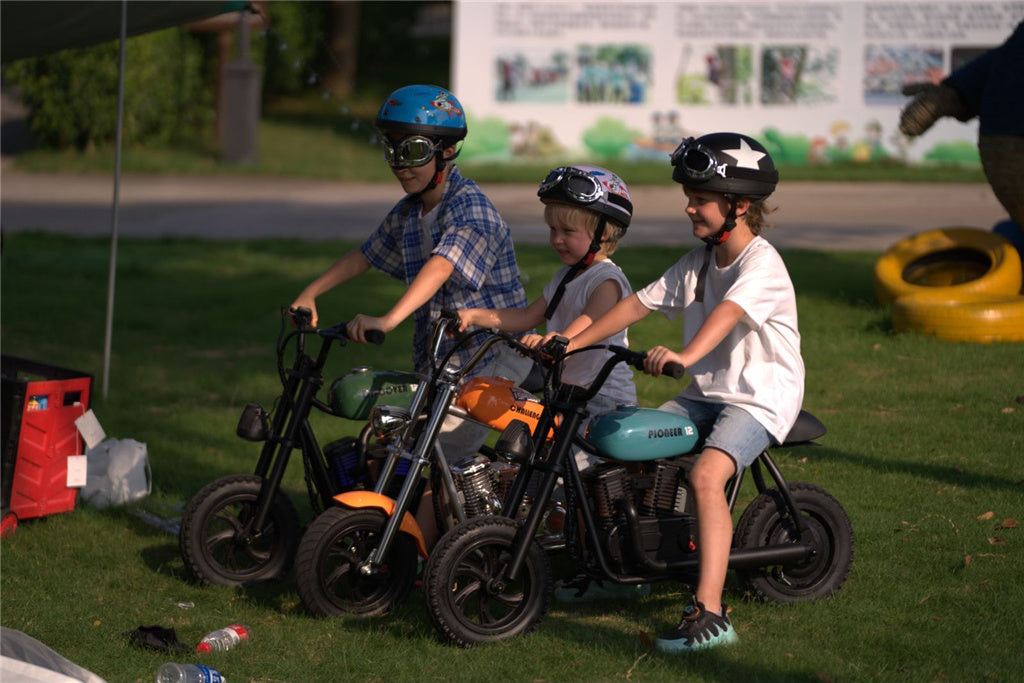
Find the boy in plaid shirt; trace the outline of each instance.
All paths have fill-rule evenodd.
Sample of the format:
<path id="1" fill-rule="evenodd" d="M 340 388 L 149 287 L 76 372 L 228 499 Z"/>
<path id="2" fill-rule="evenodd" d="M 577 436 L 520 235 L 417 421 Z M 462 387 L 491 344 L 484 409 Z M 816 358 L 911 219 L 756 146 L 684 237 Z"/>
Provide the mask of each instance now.
<path id="1" fill-rule="evenodd" d="M 432 323 L 442 309 L 526 307 L 528 303 L 521 281 L 509 229 L 490 201 L 473 181 L 464 178 L 452 161 L 458 154 L 458 144 L 467 134 L 465 114 L 460 103 L 450 92 L 437 86 L 413 85 L 398 89 L 383 102 L 375 122 L 384 146 L 384 157 L 407 195 L 395 205 L 372 235 L 358 248 L 345 255 L 303 290 L 291 306 L 311 309 L 313 326 L 317 324 L 316 297 L 374 268 L 405 282 L 409 288 L 381 317 L 360 313 L 348 321 L 347 332 L 352 341 L 365 342 L 367 330 L 391 331 L 412 314 L 415 322 L 413 345 L 414 368 L 420 373 L 429 370 L 428 339 Z M 504 377 L 518 383 L 527 375 L 532 363 L 504 345 L 496 345 L 479 368 L 479 373 Z M 441 446 L 474 452 L 486 436 L 486 428 L 462 422 L 456 430 L 446 422 Z M 465 362 L 476 348 L 471 346 L 460 351 L 459 362 Z"/>

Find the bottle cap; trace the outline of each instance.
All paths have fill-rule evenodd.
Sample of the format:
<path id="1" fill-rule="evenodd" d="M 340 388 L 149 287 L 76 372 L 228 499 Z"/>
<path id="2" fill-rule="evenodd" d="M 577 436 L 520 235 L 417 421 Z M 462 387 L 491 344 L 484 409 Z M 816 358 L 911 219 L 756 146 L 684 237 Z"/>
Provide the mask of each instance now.
<path id="1" fill-rule="evenodd" d="M 205 642 L 200 642 L 195 649 L 197 653 L 205 654 L 210 653 L 212 649 L 209 643 Z"/>

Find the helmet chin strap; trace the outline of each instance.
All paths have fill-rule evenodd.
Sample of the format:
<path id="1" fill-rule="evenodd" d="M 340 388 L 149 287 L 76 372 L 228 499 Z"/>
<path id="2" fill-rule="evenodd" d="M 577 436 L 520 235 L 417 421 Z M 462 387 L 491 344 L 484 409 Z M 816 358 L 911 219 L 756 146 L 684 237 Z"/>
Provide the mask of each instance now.
<path id="1" fill-rule="evenodd" d="M 555 292 L 545 311 L 544 316 L 546 320 L 550 320 L 562 298 L 566 287 L 577 275 L 592 264 L 596 255 L 600 250 L 607 219 L 605 215 L 601 215 L 590 246 L 586 255 L 582 258 L 569 269 L 557 287 Z"/>
<path id="2" fill-rule="evenodd" d="M 714 234 L 707 237 L 701 238 L 705 243 L 712 246 L 723 244 L 728 238 L 731 232 L 736 226 L 737 197 L 729 195 L 730 208 L 723 226 L 719 231 Z"/>

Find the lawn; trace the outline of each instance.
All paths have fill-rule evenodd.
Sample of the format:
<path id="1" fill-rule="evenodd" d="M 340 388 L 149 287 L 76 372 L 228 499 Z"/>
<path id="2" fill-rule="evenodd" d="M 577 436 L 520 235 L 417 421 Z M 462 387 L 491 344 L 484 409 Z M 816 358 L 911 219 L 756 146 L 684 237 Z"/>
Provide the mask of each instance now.
<path id="1" fill-rule="evenodd" d="M 2 248 L 2 352 L 95 374 L 92 406 L 109 436 L 146 442 L 153 472 L 153 493 L 136 507 L 101 511 L 82 506 L 70 513 L 25 522 L 0 544 L 0 624 L 26 632 L 109 681 L 150 681 L 167 655 L 131 648 L 123 634 L 141 625 L 172 626 L 186 643 L 236 620 L 251 625 L 254 640 L 237 650 L 207 657 L 230 681 L 503 681 L 516 682 L 671 681 L 1015 681 L 1024 669 L 1024 588 L 1019 578 L 1024 546 L 1018 522 L 1024 509 L 1024 364 L 1021 344 L 956 344 L 892 332 L 888 313 L 874 301 L 871 279 L 875 253 L 783 251 L 796 287 L 807 376 L 805 407 L 829 427 L 820 445 L 775 452 L 785 476 L 826 488 L 844 505 L 858 539 L 852 574 L 840 593 L 826 601 L 788 606 L 755 603 L 731 580 L 726 592 L 740 638 L 738 646 L 691 657 L 671 657 L 647 651 L 642 633 L 654 634 L 674 624 L 686 596 L 680 585 L 659 585 L 645 600 L 568 607 L 557 603 L 534 634 L 495 645 L 458 651 L 435 638 L 418 589 L 392 615 L 376 620 L 312 618 L 303 608 L 291 579 L 239 589 L 203 587 L 186 574 L 175 536 L 142 520 L 139 511 L 172 520 L 193 492 L 221 474 L 251 472 L 258 447 L 233 435 L 239 412 L 248 400 L 270 405 L 277 389 L 273 352 L 280 309 L 350 244 L 271 240 L 242 242 L 120 240 L 110 395 L 100 399 L 109 241 L 25 234 L 4 236 Z M 363 309 L 377 313 L 402 287 L 373 273 L 319 301 L 322 319 L 343 320 Z M 356 365 L 408 369 L 412 327 L 405 323 L 380 347 L 349 346 L 332 358 L 337 376 Z M 658 247 L 631 246 L 615 256 L 636 288 L 655 278 L 680 255 Z M 530 295 L 537 295 L 554 265 L 546 247 L 521 246 L 518 252 Z M 634 349 L 678 341 L 679 325 L 652 315 L 630 331 Z M 680 389 L 678 382 L 637 375 L 642 404 L 655 406 Z M 292 468 L 287 487 L 299 505 L 305 496 L 300 471 Z M 320 420 L 324 435 L 353 433 L 351 422 Z"/>

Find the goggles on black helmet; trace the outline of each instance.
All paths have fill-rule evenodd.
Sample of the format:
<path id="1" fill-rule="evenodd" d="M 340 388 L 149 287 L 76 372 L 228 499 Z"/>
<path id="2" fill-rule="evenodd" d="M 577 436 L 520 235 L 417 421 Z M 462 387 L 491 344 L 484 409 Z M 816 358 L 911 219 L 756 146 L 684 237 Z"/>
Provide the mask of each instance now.
<path id="1" fill-rule="evenodd" d="M 538 196 L 543 199 L 556 199 L 567 200 L 574 203 L 588 205 L 598 201 L 603 195 L 603 190 L 600 182 L 594 175 L 573 167 L 560 167 L 552 170 L 538 188 Z"/>
<path id="2" fill-rule="evenodd" d="M 392 168 L 407 168 L 423 166 L 432 160 L 437 152 L 443 148 L 443 144 L 428 137 L 414 134 L 402 138 L 396 142 L 386 135 L 382 135 L 382 144 L 384 148 L 384 158 Z"/>
<path id="3" fill-rule="evenodd" d="M 691 136 L 683 140 L 670 157 L 672 165 L 683 170 L 687 176 L 697 181 L 707 180 L 718 172 L 725 178 L 725 164 L 719 162 L 715 152 L 711 149 L 699 143 Z"/>

